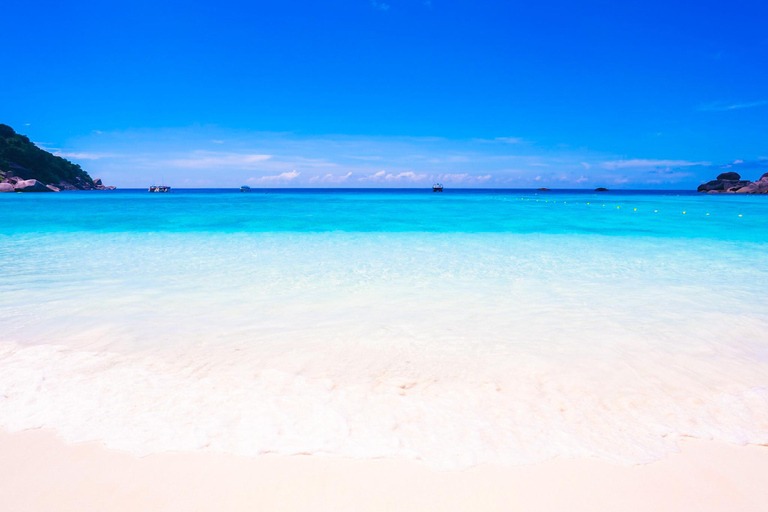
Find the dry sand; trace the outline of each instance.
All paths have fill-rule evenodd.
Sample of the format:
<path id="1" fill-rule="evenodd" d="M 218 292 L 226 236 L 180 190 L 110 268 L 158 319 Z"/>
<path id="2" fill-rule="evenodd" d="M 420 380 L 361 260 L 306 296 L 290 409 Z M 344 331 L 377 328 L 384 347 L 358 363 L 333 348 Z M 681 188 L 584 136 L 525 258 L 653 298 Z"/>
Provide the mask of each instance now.
<path id="1" fill-rule="evenodd" d="M 533 466 L 517 467 L 482 466 L 459 472 L 439 472 L 413 460 L 358 460 L 316 456 L 286 456 L 268 455 L 253 459 L 210 453 L 165 453 L 139 458 L 126 453 L 109 450 L 97 443 L 66 445 L 50 431 L 29 431 L 20 433 L 0 433 L 0 511 L 112 511 L 299 511 L 460 511 L 668 511 L 768 511 L 768 447 L 731 445 L 726 443 L 689 440 L 682 443 L 682 452 L 648 465 L 626 467 L 596 460 L 557 460 Z"/>

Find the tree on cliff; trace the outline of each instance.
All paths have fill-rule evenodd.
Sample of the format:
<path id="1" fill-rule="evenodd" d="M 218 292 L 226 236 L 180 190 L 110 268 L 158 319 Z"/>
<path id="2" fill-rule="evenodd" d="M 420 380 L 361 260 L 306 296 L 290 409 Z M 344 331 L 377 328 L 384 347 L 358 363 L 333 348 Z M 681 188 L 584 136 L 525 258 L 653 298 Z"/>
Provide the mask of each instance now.
<path id="1" fill-rule="evenodd" d="M 93 186 L 93 179 L 80 166 L 58 156 L 52 154 L 38 147 L 25 136 L 17 133 L 8 125 L 0 124 L 0 173 L 9 171 L 24 179 L 36 179 L 46 184 L 56 185 L 63 182 L 74 184 L 83 182 Z"/>

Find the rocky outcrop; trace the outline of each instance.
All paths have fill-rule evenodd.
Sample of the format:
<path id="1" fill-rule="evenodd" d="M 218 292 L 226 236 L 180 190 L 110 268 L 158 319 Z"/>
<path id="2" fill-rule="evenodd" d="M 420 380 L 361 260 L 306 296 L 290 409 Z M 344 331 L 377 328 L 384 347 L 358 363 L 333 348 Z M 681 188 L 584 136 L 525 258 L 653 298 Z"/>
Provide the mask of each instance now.
<path id="1" fill-rule="evenodd" d="M 717 176 L 716 180 L 735 180 L 737 181 L 741 179 L 740 175 L 738 173 L 730 171 L 730 172 L 721 173 L 721 174 Z"/>
<path id="2" fill-rule="evenodd" d="M 114 190 L 115 186 L 107 186 L 103 185 L 100 179 L 94 180 L 93 184 L 79 177 L 74 180 L 74 183 L 64 181 L 54 184 L 47 184 L 35 179 L 25 179 L 16 175 L 11 170 L 4 173 L 0 172 L 0 192 L 58 192 L 62 190 Z"/>
<path id="3" fill-rule="evenodd" d="M 0 124 L 0 184 L 3 184 L 2 190 L 9 191 L 8 185 L 13 186 L 14 191 L 98 190 L 115 189 L 106 186 L 99 180 L 94 180 L 80 166 L 61 157 L 50 153 L 36 146 L 27 136 L 17 133 L 8 125 Z M 32 180 L 40 184 L 20 183 Z"/>
<path id="4" fill-rule="evenodd" d="M 95 179 L 92 184 L 85 180 L 77 177 L 73 183 L 62 181 L 55 186 L 62 190 L 114 190 L 117 188 L 113 186 L 105 186 L 100 178 Z"/>
<path id="5" fill-rule="evenodd" d="M 595 189 L 595 192 L 608 192 L 609 190 L 607 188 L 603 187 L 599 187 Z"/>
<path id="6" fill-rule="evenodd" d="M 742 180 L 739 174 L 735 172 L 726 172 L 717 176 L 717 179 L 711 181 L 701 185 L 696 189 L 700 192 L 715 193 L 765 194 L 768 194 L 768 173 L 763 174 L 760 179 L 754 182 L 747 180 Z"/>
<path id="7" fill-rule="evenodd" d="M 48 192 L 59 191 L 53 188 L 50 188 L 41 182 L 35 179 L 30 179 L 17 182 L 14 188 L 16 192 Z"/>

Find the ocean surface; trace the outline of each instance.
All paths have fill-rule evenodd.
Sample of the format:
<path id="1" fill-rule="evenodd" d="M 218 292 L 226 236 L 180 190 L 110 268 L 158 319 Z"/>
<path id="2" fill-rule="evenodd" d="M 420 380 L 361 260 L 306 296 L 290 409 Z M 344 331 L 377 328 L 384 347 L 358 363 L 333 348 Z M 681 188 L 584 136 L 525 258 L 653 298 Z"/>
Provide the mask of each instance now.
<path id="1" fill-rule="evenodd" d="M 685 192 L 612 192 L 504 190 L 445 190 L 268 190 L 270 191 L 176 190 L 168 195 L 131 191 L 0 194 L 0 428 L 14 431 L 49 426 L 68 441 L 101 440 L 109 447 L 137 453 L 203 450 L 251 455 L 267 453 L 413 458 L 440 469 L 460 469 L 482 463 L 529 464 L 557 457 L 596 457 L 627 464 L 651 462 L 675 450 L 682 436 L 768 445 L 768 196 L 708 195 Z"/>

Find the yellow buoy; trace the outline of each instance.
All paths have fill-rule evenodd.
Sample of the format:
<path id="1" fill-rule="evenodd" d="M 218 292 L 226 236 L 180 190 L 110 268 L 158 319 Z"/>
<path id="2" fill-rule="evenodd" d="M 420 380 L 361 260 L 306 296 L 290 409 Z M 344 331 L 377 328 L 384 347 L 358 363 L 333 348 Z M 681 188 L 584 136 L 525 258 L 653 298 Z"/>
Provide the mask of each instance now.
<path id="1" fill-rule="evenodd" d="M 744 215 L 740 214 L 737 216 L 741 217 Z"/>

